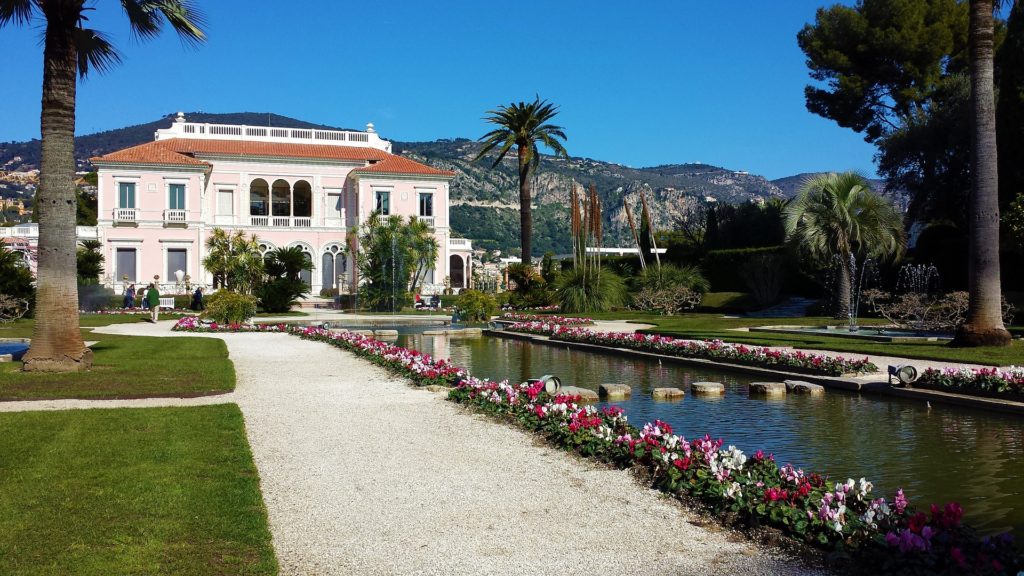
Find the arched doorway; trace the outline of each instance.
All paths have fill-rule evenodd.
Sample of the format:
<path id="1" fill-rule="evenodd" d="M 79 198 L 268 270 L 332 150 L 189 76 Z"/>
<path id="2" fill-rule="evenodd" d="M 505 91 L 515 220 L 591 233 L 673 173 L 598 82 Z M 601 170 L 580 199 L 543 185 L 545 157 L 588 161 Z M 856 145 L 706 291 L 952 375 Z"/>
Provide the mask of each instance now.
<path id="1" fill-rule="evenodd" d="M 460 256 L 454 254 L 450 256 L 449 270 L 449 274 L 452 288 L 465 288 L 465 264 L 463 258 Z"/>

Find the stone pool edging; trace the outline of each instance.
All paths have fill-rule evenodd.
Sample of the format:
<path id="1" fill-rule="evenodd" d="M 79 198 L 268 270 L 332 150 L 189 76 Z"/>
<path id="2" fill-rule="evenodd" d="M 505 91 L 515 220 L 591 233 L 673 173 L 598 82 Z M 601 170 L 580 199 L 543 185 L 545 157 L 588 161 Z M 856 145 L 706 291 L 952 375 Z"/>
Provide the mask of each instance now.
<path id="1" fill-rule="evenodd" d="M 884 381 L 866 382 L 852 378 L 815 375 L 700 358 L 669 355 L 618 347 L 603 346 L 596 344 L 552 340 L 546 336 L 498 330 L 485 330 L 484 335 L 528 341 L 549 346 L 559 346 L 607 354 L 654 359 L 688 365 L 742 373 L 749 375 L 773 377 L 782 380 L 802 380 L 828 388 L 852 392 L 915 399 L 987 410 L 1024 416 L 1024 403 L 1007 399 L 966 395 L 925 388 L 894 388 Z"/>

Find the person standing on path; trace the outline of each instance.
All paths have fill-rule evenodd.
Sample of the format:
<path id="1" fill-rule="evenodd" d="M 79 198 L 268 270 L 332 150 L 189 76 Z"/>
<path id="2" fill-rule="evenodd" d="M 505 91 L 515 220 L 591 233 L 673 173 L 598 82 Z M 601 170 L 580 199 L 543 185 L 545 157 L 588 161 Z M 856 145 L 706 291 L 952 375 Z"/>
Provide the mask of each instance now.
<path id="1" fill-rule="evenodd" d="M 134 308 L 135 292 L 135 287 L 133 283 L 125 288 L 123 295 L 123 308 L 128 309 Z"/>
<path id="2" fill-rule="evenodd" d="M 146 300 L 151 311 L 151 322 L 155 324 L 158 320 L 158 316 L 160 304 L 160 296 L 155 284 L 150 283 L 146 296 Z"/>
<path id="3" fill-rule="evenodd" d="M 201 287 L 197 287 L 192 297 L 191 308 L 194 311 L 203 311 L 203 293 Z"/>

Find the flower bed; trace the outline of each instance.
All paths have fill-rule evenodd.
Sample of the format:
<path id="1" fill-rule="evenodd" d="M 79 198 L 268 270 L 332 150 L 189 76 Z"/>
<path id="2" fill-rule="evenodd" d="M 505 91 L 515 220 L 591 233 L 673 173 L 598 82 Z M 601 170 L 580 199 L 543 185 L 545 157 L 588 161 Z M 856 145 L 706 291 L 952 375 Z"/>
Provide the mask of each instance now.
<path id="1" fill-rule="evenodd" d="M 640 428 L 630 425 L 623 409 L 612 406 L 601 409 L 581 405 L 579 396 L 545 393 L 541 382 L 514 384 L 477 379 L 445 360 L 435 360 L 428 355 L 352 333 L 335 333 L 319 328 L 290 327 L 289 332 L 300 337 L 328 343 L 353 352 L 419 384 L 455 384 L 449 399 L 513 422 L 544 437 L 556 445 L 621 468 L 636 467 L 646 471 L 656 487 L 675 496 L 702 503 L 708 510 L 737 524 L 753 527 L 766 525 L 823 550 L 855 555 L 858 566 L 872 566 L 875 573 L 1015 573 L 1022 565 L 1009 535 L 983 539 L 961 522 L 962 510 L 958 503 L 930 507 L 929 512 L 914 511 L 901 489 L 892 500 L 872 497 L 873 485 L 865 479 L 829 483 L 828 478 L 786 465 L 779 467 L 772 456 L 759 451 L 750 456 L 709 436 L 688 440 L 674 433 L 670 425 L 657 420 Z"/>
<path id="2" fill-rule="evenodd" d="M 203 333 L 266 332 L 287 332 L 287 324 L 240 324 L 236 323 L 230 324 L 219 324 L 216 322 L 204 322 L 197 316 L 187 316 L 177 321 L 175 325 L 172 327 L 172 331 Z"/>
<path id="3" fill-rule="evenodd" d="M 913 386 L 946 391 L 959 392 L 967 394 L 997 397 L 1019 400 L 1024 400 L 1024 367 L 1010 367 L 1009 369 L 989 368 L 980 368 L 974 369 L 966 368 L 926 369 Z"/>
<path id="4" fill-rule="evenodd" d="M 770 348 L 727 343 L 720 340 L 695 341 L 650 334 L 619 332 L 600 332 L 536 322 L 514 324 L 506 329 L 510 331 L 549 336 L 551 340 L 592 344 L 684 357 L 720 360 L 736 364 L 783 369 L 788 371 L 819 375 L 838 376 L 850 373 L 868 373 L 877 371 L 877 367 L 867 359 L 855 359 L 796 351 L 774 350 Z"/>
<path id="5" fill-rule="evenodd" d="M 350 332 L 334 332 L 321 328 L 291 326 L 288 332 L 304 339 L 324 342 L 353 352 L 359 356 L 366 358 L 375 364 L 383 366 L 411 379 L 419 386 L 434 385 L 451 386 L 467 375 L 466 371 L 443 359 L 437 360 L 426 354 L 377 340 L 370 337 Z"/>
<path id="6" fill-rule="evenodd" d="M 539 383 L 510 384 L 467 377 L 451 395 L 454 400 L 509 419 L 559 445 L 619 467 L 636 466 L 648 472 L 657 488 L 677 496 L 698 500 L 712 512 L 746 526 L 770 525 L 793 537 L 823 549 L 858 554 L 858 564 L 875 566 L 878 572 L 901 573 L 914 570 L 926 572 L 1014 573 L 1021 564 L 1009 535 L 983 539 L 961 522 L 962 510 L 958 503 L 930 507 L 928 513 L 913 510 L 901 489 L 892 500 L 872 497 L 873 485 L 864 478 L 837 483 L 789 465 L 778 466 L 772 456 L 759 451 L 748 457 L 740 450 L 708 435 L 690 440 L 674 434 L 670 424 L 657 420 L 638 429 L 630 425 L 622 408 L 581 406 L 578 396 L 547 395 Z"/>
<path id="7" fill-rule="evenodd" d="M 545 315 L 527 314 L 512 312 L 503 313 L 500 319 L 520 323 L 535 323 L 554 324 L 562 326 L 577 326 L 590 325 L 595 324 L 591 318 L 577 317 L 566 317 L 551 315 L 552 316 Z"/>

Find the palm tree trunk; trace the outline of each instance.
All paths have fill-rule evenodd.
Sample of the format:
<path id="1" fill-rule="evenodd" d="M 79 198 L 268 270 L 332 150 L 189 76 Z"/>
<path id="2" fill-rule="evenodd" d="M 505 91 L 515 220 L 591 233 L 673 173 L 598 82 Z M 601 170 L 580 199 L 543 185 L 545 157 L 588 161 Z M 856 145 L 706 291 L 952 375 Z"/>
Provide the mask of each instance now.
<path id="1" fill-rule="evenodd" d="M 969 283 L 970 299 L 966 322 L 958 329 L 953 345 L 962 346 L 978 346 L 1009 345 L 1011 338 L 1002 323 L 999 248 L 998 165 L 997 155 L 993 69 L 993 0 L 970 0 L 970 32 L 971 100 L 973 116 L 972 139 L 972 187 L 969 205 Z"/>
<path id="2" fill-rule="evenodd" d="M 835 310 L 834 317 L 838 319 L 848 319 L 851 311 L 852 273 L 849 258 L 843 258 L 839 266 L 835 297 Z"/>
<path id="3" fill-rule="evenodd" d="M 519 172 L 520 204 L 521 245 L 522 253 L 522 262 L 527 265 L 531 264 L 532 246 L 532 188 L 530 178 L 530 164 L 527 157 L 528 150 L 527 146 L 519 145 L 518 150 Z"/>
<path id="4" fill-rule="evenodd" d="M 24 357 L 24 371 L 72 372 L 89 369 L 92 364 L 92 352 L 84 344 L 79 327 L 77 277 L 76 272 L 76 212 L 74 146 L 77 56 L 69 30 L 50 20 L 44 36 L 43 88 L 41 122 L 42 147 L 40 185 L 37 195 L 37 205 L 39 209 L 39 241 L 35 324 L 30 348 Z"/>

